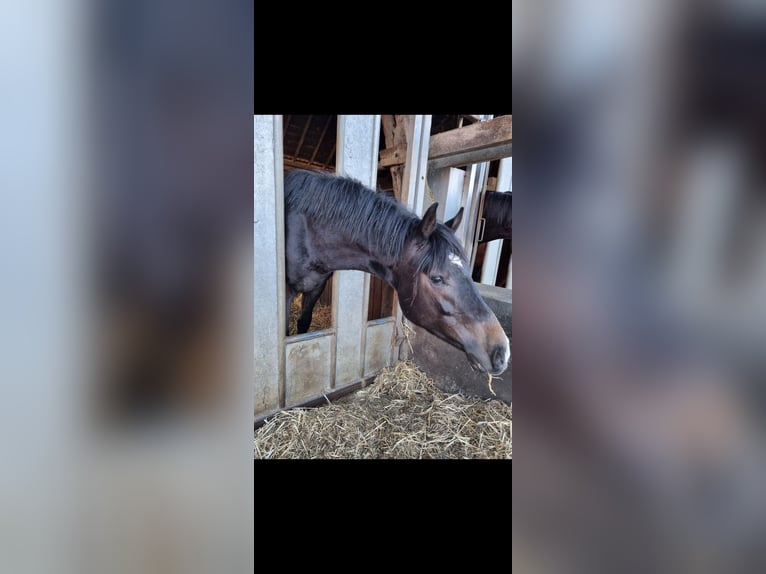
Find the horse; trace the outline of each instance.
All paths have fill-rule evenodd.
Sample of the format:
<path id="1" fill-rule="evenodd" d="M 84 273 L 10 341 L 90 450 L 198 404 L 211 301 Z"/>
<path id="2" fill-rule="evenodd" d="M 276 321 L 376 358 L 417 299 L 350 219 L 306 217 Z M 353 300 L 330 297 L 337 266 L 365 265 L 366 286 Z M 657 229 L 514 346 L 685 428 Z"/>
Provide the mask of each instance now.
<path id="1" fill-rule="evenodd" d="M 476 252 L 472 277 L 476 281 L 480 281 L 486 248 L 485 244 L 496 239 L 509 239 L 503 242 L 498 273 L 498 285 L 505 286 L 505 278 L 507 274 L 509 260 L 512 253 L 512 194 L 507 192 L 492 192 L 486 194 L 482 214 L 483 228 L 480 227 L 480 233 Z"/>
<path id="2" fill-rule="evenodd" d="M 360 270 L 381 278 L 397 292 L 401 309 L 407 319 L 465 353 L 472 368 L 496 376 L 505 371 L 510 355 L 509 340 L 495 315 L 481 297 L 470 275 L 468 258 L 454 232 L 462 221 L 463 209 L 443 224 L 436 221 L 437 204 L 431 204 L 421 219 L 389 195 L 376 192 L 355 179 L 321 172 L 295 169 L 288 172 L 284 178 L 285 208 L 286 301 L 288 313 L 293 299 L 299 292 L 304 294 L 298 326 L 299 333 L 306 332 L 310 324 L 313 307 L 331 274 L 337 270 Z"/>
<path id="3" fill-rule="evenodd" d="M 493 192 L 487 194 L 485 198 L 484 207 L 482 216 L 485 221 L 483 235 L 480 236 L 479 243 L 484 243 L 498 239 L 511 239 L 512 235 L 512 194 L 507 192 Z"/>

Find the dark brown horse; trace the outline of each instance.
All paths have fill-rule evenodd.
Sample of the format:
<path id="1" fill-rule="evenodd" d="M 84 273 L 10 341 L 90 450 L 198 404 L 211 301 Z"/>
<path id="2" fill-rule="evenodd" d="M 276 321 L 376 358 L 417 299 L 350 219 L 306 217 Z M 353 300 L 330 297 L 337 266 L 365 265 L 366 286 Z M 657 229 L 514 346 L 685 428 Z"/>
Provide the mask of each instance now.
<path id="1" fill-rule="evenodd" d="M 471 278 L 466 256 L 454 232 L 462 218 L 462 208 L 453 219 L 443 224 L 436 221 L 437 204 L 432 204 L 421 219 L 390 196 L 376 192 L 352 179 L 319 172 L 292 169 L 285 177 L 285 202 L 287 301 L 288 316 L 293 297 L 303 292 L 303 304 L 298 326 L 299 333 L 309 328 L 314 305 L 330 275 L 337 270 L 360 270 L 379 276 L 396 290 L 403 313 L 409 320 L 465 352 L 471 365 L 478 370 L 496 375 L 506 370 L 510 354 L 509 341 L 496 317 L 480 296 Z"/>
<path id="2" fill-rule="evenodd" d="M 512 194 L 507 192 L 492 192 L 486 194 L 482 217 L 485 221 L 483 235 L 480 236 L 479 243 L 483 243 L 498 239 L 511 239 L 512 235 Z"/>
<path id="3" fill-rule="evenodd" d="M 482 217 L 480 221 L 478 246 L 476 251 L 472 276 L 475 281 L 480 281 L 486 249 L 485 243 L 499 239 L 506 239 L 509 241 L 503 241 L 499 267 L 497 275 L 498 279 L 497 285 L 505 287 L 505 278 L 507 274 L 510 257 L 512 253 L 512 194 L 508 192 L 491 192 L 486 195 L 483 208 Z"/>

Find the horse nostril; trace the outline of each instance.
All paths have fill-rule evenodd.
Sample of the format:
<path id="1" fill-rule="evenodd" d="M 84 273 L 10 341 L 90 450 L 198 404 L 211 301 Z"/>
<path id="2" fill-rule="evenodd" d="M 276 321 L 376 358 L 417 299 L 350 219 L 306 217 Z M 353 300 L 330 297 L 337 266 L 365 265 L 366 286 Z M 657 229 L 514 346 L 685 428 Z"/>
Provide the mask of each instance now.
<path id="1" fill-rule="evenodd" d="M 494 349 L 491 355 L 492 363 L 493 367 L 497 370 L 499 370 L 506 367 L 506 348 L 502 345 L 497 345 Z"/>

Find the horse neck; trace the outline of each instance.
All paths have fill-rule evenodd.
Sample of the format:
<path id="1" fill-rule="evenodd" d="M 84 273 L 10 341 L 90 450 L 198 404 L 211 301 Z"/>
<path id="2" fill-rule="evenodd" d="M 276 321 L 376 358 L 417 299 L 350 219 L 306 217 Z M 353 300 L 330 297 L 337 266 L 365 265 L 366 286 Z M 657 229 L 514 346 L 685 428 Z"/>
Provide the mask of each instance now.
<path id="1" fill-rule="evenodd" d="M 479 243 L 485 243 L 502 237 L 503 231 L 502 226 L 494 224 L 487 223 L 484 232 L 483 237 Z"/>
<path id="2" fill-rule="evenodd" d="M 380 278 L 395 287 L 395 282 L 397 262 L 394 257 L 381 250 L 369 245 L 361 245 L 359 241 L 355 241 L 347 231 L 342 228 L 326 236 L 320 235 L 323 247 L 318 250 L 325 254 L 322 258 L 325 267 L 330 271 L 347 270 L 357 270 L 370 273 Z"/>

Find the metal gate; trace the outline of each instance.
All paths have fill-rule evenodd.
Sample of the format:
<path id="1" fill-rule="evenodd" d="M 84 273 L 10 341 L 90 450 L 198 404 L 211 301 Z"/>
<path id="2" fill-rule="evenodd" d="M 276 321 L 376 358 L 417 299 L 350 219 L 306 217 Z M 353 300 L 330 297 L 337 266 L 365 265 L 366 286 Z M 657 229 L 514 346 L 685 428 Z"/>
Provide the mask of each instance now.
<path id="1" fill-rule="evenodd" d="M 360 271 L 336 271 L 333 281 L 333 327 L 316 332 L 287 337 L 284 332 L 286 308 L 285 298 L 282 125 L 282 116 L 254 116 L 254 235 L 255 247 L 254 308 L 255 418 L 261 419 L 282 409 L 309 403 L 330 393 L 352 386 L 374 375 L 396 359 L 393 342 L 395 318 L 391 317 L 370 321 L 366 321 L 370 276 Z M 381 116 L 338 116 L 337 171 L 357 179 L 372 188 L 376 185 Z"/>

